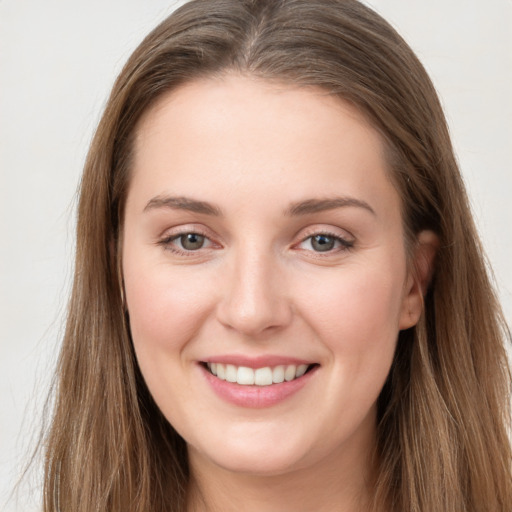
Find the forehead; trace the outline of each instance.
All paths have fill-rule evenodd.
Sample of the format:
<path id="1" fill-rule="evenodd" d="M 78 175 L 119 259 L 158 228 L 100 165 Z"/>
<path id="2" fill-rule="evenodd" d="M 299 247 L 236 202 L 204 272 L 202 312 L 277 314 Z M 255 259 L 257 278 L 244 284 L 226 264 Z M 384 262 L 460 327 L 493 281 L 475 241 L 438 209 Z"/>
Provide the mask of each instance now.
<path id="1" fill-rule="evenodd" d="M 315 121 L 309 128 L 316 126 L 321 129 L 337 117 L 349 118 L 373 136 L 376 150 L 381 151 L 382 141 L 364 113 L 351 103 L 321 88 L 301 86 L 274 80 L 265 80 L 255 77 L 227 73 L 218 77 L 207 77 L 188 82 L 162 95 L 141 117 L 136 128 L 136 147 L 143 142 L 146 136 L 153 134 L 165 125 L 169 128 L 168 122 L 172 115 L 174 122 L 198 121 L 205 129 L 213 123 L 227 123 L 246 127 L 256 119 L 250 115 L 256 111 L 259 123 L 253 123 L 251 132 L 255 133 L 258 126 L 266 122 L 265 131 L 270 136 L 280 128 L 280 120 L 286 121 L 301 120 L 296 129 L 304 128 L 302 121 L 309 119 Z M 279 119 L 275 117 L 278 110 L 281 115 Z"/>
<path id="2" fill-rule="evenodd" d="M 161 193 L 210 194 L 214 191 L 222 198 L 235 190 L 240 193 L 265 194 L 273 188 L 293 200 L 301 200 L 305 196 L 326 196 L 333 192 L 353 195 L 362 191 L 369 197 L 396 193 L 390 182 L 383 138 L 354 106 L 320 89 L 302 88 L 235 75 L 189 83 L 161 97 L 153 107 L 146 112 L 139 122 L 135 137 L 133 179 L 131 188 L 147 195 Z M 180 190 L 158 190 L 163 188 Z"/>

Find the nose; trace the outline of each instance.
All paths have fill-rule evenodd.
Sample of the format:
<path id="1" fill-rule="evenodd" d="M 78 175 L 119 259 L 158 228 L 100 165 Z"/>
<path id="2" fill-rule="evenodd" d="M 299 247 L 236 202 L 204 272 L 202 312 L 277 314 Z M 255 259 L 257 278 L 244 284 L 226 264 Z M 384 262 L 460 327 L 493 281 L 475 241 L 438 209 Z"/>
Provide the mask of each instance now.
<path id="1" fill-rule="evenodd" d="M 221 293 L 222 297 L 218 304 L 217 313 L 218 320 L 226 327 L 248 337 L 256 337 L 278 331 L 290 324 L 293 314 L 291 301 L 287 294 L 287 289 L 283 272 L 273 257 L 266 253 L 246 250 L 234 257 L 227 263 L 230 267 L 227 273 L 227 279 L 223 282 Z"/>

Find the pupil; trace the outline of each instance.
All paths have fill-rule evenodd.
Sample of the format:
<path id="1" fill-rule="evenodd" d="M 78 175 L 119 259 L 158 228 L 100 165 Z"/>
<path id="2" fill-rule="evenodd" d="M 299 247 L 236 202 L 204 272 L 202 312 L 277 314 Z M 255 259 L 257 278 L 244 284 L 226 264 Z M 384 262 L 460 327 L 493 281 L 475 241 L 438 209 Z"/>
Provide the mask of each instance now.
<path id="1" fill-rule="evenodd" d="M 203 246 L 204 242 L 204 236 L 194 233 L 189 233 L 181 236 L 181 243 L 184 249 L 189 250 L 194 250 L 199 249 Z"/>
<path id="2" fill-rule="evenodd" d="M 312 240 L 312 244 L 313 248 L 317 251 L 323 252 L 324 251 L 328 251 L 334 248 L 335 239 L 332 237 L 324 235 L 315 235 Z"/>

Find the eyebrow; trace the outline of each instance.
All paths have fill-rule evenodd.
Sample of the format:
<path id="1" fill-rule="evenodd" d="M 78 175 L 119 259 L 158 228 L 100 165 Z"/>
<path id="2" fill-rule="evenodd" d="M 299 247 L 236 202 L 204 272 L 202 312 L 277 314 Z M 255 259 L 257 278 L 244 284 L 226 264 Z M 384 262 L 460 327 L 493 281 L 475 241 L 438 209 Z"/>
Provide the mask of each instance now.
<path id="1" fill-rule="evenodd" d="M 333 197 L 335 198 L 317 199 L 310 199 L 293 203 L 285 210 L 285 214 L 289 216 L 301 216 L 344 207 L 357 207 L 365 209 L 374 215 L 376 214 L 373 208 L 365 201 L 351 197 Z M 151 199 L 144 208 L 144 212 L 160 208 L 165 208 L 190 211 L 196 213 L 215 216 L 222 216 L 222 212 L 217 206 L 205 201 L 201 201 L 182 196 L 163 196 L 159 195 Z"/>
<path id="2" fill-rule="evenodd" d="M 287 215 L 294 216 L 306 215 L 333 209 L 345 207 L 356 207 L 365 209 L 374 215 L 376 214 L 373 208 L 365 201 L 355 198 L 346 196 L 348 197 L 337 197 L 322 199 L 311 199 L 295 203 L 292 204 L 285 212 Z"/>
<path id="3" fill-rule="evenodd" d="M 156 196 L 150 200 L 144 208 L 144 212 L 155 209 L 162 208 L 167 208 L 188 211 L 201 214 L 217 216 L 221 216 L 222 214 L 219 208 L 205 201 L 200 201 L 181 196 Z"/>

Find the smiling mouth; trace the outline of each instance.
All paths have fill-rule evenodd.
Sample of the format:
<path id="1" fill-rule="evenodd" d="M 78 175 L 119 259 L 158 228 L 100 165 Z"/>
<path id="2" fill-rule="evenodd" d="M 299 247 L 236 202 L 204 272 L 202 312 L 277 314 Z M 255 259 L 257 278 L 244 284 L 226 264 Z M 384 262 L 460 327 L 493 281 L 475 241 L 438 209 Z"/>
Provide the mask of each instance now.
<path id="1" fill-rule="evenodd" d="M 214 363 L 204 363 L 204 367 L 213 375 L 221 380 L 245 386 L 269 386 L 298 379 L 313 369 L 318 364 L 283 365 L 279 365 L 272 367 L 251 368 L 243 366 L 237 366 L 232 364 Z"/>

